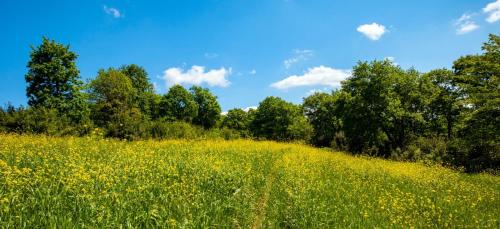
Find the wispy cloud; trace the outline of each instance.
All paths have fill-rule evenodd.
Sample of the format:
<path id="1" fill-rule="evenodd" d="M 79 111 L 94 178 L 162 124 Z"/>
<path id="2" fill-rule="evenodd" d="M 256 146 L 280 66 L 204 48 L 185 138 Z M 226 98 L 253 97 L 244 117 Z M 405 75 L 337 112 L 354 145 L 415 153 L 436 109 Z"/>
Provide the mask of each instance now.
<path id="1" fill-rule="evenodd" d="M 113 16 L 115 18 L 121 18 L 125 16 L 116 8 L 110 7 L 109 7 L 105 5 L 103 7 L 104 12 L 109 15 Z"/>
<path id="2" fill-rule="evenodd" d="M 270 86 L 277 89 L 283 90 L 296 87 L 309 86 L 323 86 L 336 87 L 340 86 L 341 81 L 345 80 L 346 78 L 350 76 L 350 71 L 346 70 L 341 70 L 328 67 L 324 66 L 318 66 L 310 69 L 302 75 L 293 75 L 272 84 Z"/>
<path id="3" fill-rule="evenodd" d="M 303 61 L 307 60 L 314 55 L 314 54 L 313 50 L 304 49 L 306 50 L 304 50 L 296 49 L 294 50 L 293 51 L 293 56 L 290 58 L 283 61 L 283 64 L 286 69 L 288 69 L 294 64 L 300 62 L 298 61 Z"/>
<path id="4" fill-rule="evenodd" d="M 258 72 L 254 69 L 253 69 L 249 72 L 250 75 L 254 75 Z"/>
<path id="5" fill-rule="evenodd" d="M 370 24 L 366 24 L 360 25 L 357 29 L 357 31 L 361 33 L 371 40 L 375 40 L 374 41 L 378 40 L 388 31 L 385 26 L 374 22 L 375 23 Z"/>
<path id="6" fill-rule="evenodd" d="M 460 18 L 456 20 L 455 24 L 456 28 L 456 32 L 458 35 L 462 35 L 473 31 L 479 28 L 479 24 L 478 26 L 473 20 L 473 16 L 474 18 L 475 14 L 463 14 Z"/>
<path id="7" fill-rule="evenodd" d="M 226 79 L 231 73 L 231 68 L 227 69 L 223 67 L 219 69 L 213 69 L 205 71 L 205 66 L 197 66 L 195 65 L 185 71 L 184 69 L 175 67 L 165 70 L 162 78 L 166 83 L 167 87 L 177 84 L 194 85 L 199 85 L 206 84 L 209 86 L 213 86 L 226 87 L 230 85 L 230 82 Z"/>
<path id="8" fill-rule="evenodd" d="M 488 14 L 488 17 L 486 19 L 487 22 L 492 23 L 496 22 L 500 20 L 500 0 L 497 0 L 497 1 L 487 4 L 485 8 L 483 8 L 483 12 L 487 14 Z"/>

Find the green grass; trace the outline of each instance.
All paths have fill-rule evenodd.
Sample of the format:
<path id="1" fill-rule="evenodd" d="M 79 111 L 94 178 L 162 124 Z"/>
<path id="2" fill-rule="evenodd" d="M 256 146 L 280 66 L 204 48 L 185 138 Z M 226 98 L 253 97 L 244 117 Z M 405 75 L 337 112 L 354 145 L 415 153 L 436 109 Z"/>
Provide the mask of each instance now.
<path id="1" fill-rule="evenodd" d="M 444 168 L 358 157 L 300 145 L 240 140 L 234 141 L 150 141 L 126 142 L 85 138 L 57 138 L 38 136 L 0 135 L 0 227 L 157 227 L 191 227 L 271 228 L 278 227 L 301 228 L 360 227 L 473 227 L 498 228 L 500 215 L 500 177 L 485 174 L 469 175 Z"/>

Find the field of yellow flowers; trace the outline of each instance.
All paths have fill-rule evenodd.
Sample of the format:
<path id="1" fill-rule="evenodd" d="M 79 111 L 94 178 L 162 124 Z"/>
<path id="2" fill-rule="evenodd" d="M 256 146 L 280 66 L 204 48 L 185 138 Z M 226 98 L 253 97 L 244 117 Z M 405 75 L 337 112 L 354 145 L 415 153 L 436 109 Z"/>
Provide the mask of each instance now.
<path id="1" fill-rule="evenodd" d="M 347 155 L 301 145 L 241 140 L 230 141 L 206 140 L 194 141 L 182 140 L 126 142 L 114 140 L 100 140 L 89 138 L 0 135 L 0 227 L 121 227 L 197 227 L 271 228 L 278 227 L 305 228 L 355 227 L 471 227 L 498 228 L 500 216 L 500 177 L 484 174 L 468 175 L 440 167 L 428 167 L 420 164 L 395 162 Z"/>

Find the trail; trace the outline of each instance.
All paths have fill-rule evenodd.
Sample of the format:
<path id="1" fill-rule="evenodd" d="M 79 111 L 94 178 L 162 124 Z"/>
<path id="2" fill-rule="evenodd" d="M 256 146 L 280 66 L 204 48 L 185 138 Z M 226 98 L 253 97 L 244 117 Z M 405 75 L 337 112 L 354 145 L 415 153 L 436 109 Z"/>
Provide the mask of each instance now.
<path id="1" fill-rule="evenodd" d="M 276 176 L 276 171 L 278 162 L 281 161 L 281 157 L 278 159 L 276 159 L 266 178 L 266 183 L 261 194 L 261 196 L 256 204 L 253 214 L 253 223 L 251 227 L 253 229 L 257 229 L 262 227 L 262 223 L 263 223 L 266 216 L 266 212 L 268 204 L 268 202 L 271 190 L 273 186 Z"/>

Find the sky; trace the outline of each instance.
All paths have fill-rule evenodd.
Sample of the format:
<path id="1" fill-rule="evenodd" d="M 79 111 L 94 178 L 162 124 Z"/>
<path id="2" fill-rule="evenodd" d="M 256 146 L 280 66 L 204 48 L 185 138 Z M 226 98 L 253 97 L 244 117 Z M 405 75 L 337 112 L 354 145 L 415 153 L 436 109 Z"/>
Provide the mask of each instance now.
<path id="1" fill-rule="evenodd" d="M 42 35 L 67 45 L 78 54 L 77 64 L 82 78 L 86 81 L 93 79 L 99 70 L 129 64 L 137 64 L 145 68 L 158 93 L 165 94 L 174 83 L 188 87 L 198 85 L 209 88 L 217 96 L 223 111 L 233 108 L 244 108 L 256 106 L 267 96 L 278 96 L 294 103 L 300 103 L 304 97 L 316 91 L 328 91 L 339 88 L 341 81 L 350 76 L 350 71 L 356 62 L 389 59 L 404 68 L 414 68 L 422 72 L 438 68 L 451 68 L 453 61 L 463 55 L 480 53 L 482 43 L 486 41 L 489 33 L 500 34 L 500 0 L 359 0 L 355 1 L 317 0 L 182 0 L 147 1 L 129 0 L 47 1 L 0 0 L 0 104 L 26 105 L 27 99 L 25 94 L 26 84 L 24 77 L 31 47 L 40 45 Z"/>

